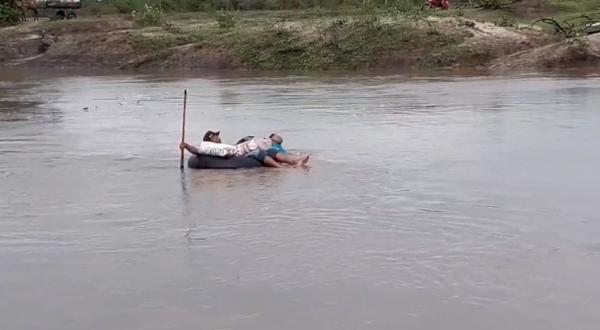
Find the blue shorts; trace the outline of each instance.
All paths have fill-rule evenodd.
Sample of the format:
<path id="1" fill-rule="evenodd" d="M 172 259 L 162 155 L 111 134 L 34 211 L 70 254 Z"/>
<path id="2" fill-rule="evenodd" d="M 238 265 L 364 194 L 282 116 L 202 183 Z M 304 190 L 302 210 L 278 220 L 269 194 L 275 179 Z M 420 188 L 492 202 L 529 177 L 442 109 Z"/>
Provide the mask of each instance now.
<path id="1" fill-rule="evenodd" d="M 275 159 L 275 156 L 282 151 L 278 150 L 280 149 L 275 148 L 271 148 L 266 151 L 266 153 L 267 155 L 272 158 Z"/>
<path id="2" fill-rule="evenodd" d="M 264 163 L 265 159 L 268 155 L 268 153 L 262 150 L 258 149 L 256 149 L 246 154 L 245 156 L 248 157 L 255 159 L 261 162 L 262 163 Z"/>

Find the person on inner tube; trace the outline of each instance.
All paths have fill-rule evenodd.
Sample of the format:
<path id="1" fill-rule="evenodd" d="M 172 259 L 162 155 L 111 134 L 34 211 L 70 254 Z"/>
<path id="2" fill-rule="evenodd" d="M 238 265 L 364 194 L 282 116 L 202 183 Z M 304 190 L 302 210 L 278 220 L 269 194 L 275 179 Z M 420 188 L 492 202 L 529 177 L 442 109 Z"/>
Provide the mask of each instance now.
<path id="1" fill-rule="evenodd" d="M 261 141 L 257 143 L 253 141 L 246 141 L 248 142 L 234 146 L 237 151 L 235 156 L 248 157 L 258 160 L 265 166 L 279 168 L 286 166 L 270 157 L 264 149 L 268 149 L 272 143 L 266 144 L 268 141 Z M 218 143 L 222 143 L 220 136 L 220 131 L 212 132 L 214 131 L 207 131 L 203 137 L 203 141 Z M 190 152 L 198 155 L 199 153 L 197 148 L 184 142 L 185 143 L 181 143 L 180 148 L 188 150 Z M 300 165 L 304 166 L 305 164 L 298 163 L 293 165 Z M 258 145 L 262 145 L 259 149 Z"/>
<path id="2" fill-rule="evenodd" d="M 271 140 L 262 143 L 258 143 L 258 147 L 266 151 L 267 155 L 279 162 L 288 164 L 295 165 L 299 162 L 303 161 L 304 159 L 308 160 L 308 156 L 304 156 L 300 155 L 296 156 L 289 154 L 286 149 L 282 146 L 283 142 L 283 138 L 277 133 L 272 133 L 268 139 L 260 139 L 263 140 Z M 255 136 L 246 136 L 238 141 L 236 144 L 237 145 L 247 142 L 251 140 L 255 140 Z M 270 143 L 270 147 L 268 149 L 264 149 L 269 145 Z"/>
<path id="3" fill-rule="evenodd" d="M 269 158 L 279 163 L 287 164 L 293 166 L 300 166 L 305 167 L 309 159 L 309 156 L 299 157 L 290 156 L 286 154 L 287 151 L 280 146 L 283 140 L 278 134 L 272 134 L 269 138 L 258 139 L 252 136 L 248 136 L 238 141 L 236 147 L 239 155 L 262 158 L 265 154 Z"/>

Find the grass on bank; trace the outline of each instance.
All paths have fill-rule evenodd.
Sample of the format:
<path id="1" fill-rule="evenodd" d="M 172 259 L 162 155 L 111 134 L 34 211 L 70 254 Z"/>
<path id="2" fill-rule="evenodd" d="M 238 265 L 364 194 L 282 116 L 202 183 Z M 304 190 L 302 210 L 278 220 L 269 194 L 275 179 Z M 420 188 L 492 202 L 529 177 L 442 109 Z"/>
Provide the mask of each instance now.
<path id="1" fill-rule="evenodd" d="M 166 49 L 171 47 L 193 43 L 195 48 L 226 49 L 248 67 L 269 70 L 292 70 L 351 69 L 367 67 L 395 54 L 416 54 L 415 50 L 435 49 L 442 50 L 463 41 L 464 35 L 442 33 L 433 25 L 403 17 L 371 15 L 324 18 L 314 18 L 309 15 L 305 18 L 292 20 L 288 17 L 275 16 L 256 18 L 243 17 L 227 18 L 225 25 L 221 16 L 204 19 L 177 18 L 158 27 L 141 29 L 132 34 L 130 40 L 133 48 L 142 53 Z"/>
<path id="2" fill-rule="evenodd" d="M 548 5 L 550 9 L 558 14 L 588 13 L 591 12 L 600 11 L 600 0 L 548 0 Z"/>
<path id="3" fill-rule="evenodd" d="M 219 49 L 232 56 L 249 68 L 272 70 L 291 70 L 352 69 L 376 66 L 382 62 L 403 59 L 413 60 L 432 67 L 447 66 L 469 57 L 486 57 L 485 50 L 476 50 L 471 54 L 459 45 L 468 35 L 446 31 L 427 17 L 462 17 L 495 23 L 500 26 L 512 26 L 516 23 L 531 23 L 531 20 L 519 19 L 508 10 L 456 9 L 447 11 L 429 10 L 405 1 L 405 7 L 394 7 L 368 6 L 361 8 L 346 6 L 332 9 L 318 8 L 303 10 L 257 11 L 210 11 L 178 13 L 167 13 L 158 7 L 147 5 L 139 11 L 126 15 L 134 20 L 136 28 L 129 33 L 129 41 L 134 50 L 140 54 L 159 52 L 168 56 L 175 46 L 190 45 L 189 51 L 200 49 Z M 552 4 L 558 4 L 574 11 L 596 7 L 595 1 L 584 0 L 575 6 L 567 0 L 552 0 Z M 86 21 L 85 17 L 74 22 L 49 22 L 50 25 L 72 24 L 79 26 Z"/>

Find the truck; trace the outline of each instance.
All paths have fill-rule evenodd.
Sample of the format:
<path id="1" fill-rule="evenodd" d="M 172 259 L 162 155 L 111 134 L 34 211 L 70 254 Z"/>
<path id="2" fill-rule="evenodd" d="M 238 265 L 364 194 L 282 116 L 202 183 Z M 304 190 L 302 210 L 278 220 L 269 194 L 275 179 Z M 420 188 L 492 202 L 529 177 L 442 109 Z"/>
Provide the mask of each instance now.
<path id="1" fill-rule="evenodd" d="M 38 0 L 40 5 L 40 9 L 45 12 L 50 12 L 46 15 L 51 18 L 58 19 L 76 19 L 77 15 L 75 10 L 80 9 L 82 5 L 81 0 Z"/>

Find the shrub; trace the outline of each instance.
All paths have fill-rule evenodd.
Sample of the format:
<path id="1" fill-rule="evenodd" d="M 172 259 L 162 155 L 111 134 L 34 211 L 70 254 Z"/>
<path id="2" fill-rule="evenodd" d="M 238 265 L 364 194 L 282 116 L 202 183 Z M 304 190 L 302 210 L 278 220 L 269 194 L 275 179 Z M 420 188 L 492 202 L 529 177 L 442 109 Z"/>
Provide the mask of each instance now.
<path id="1" fill-rule="evenodd" d="M 388 5 L 391 5 L 401 12 L 411 12 L 417 9 L 421 9 L 424 5 L 426 1 L 416 0 L 396 0 L 394 1 L 387 1 Z"/>
<path id="2" fill-rule="evenodd" d="M 219 27 L 219 28 L 224 29 L 230 29 L 234 27 L 236 23 L 235 17 L 231 14 L 228 12 L 221 10 L 217 13 L 216 19 Z"/>
<path id="3" fill-rule="evenodd" d="M 186 35 L 178 35 L 168 34 L 152 36 L 146 36 L 142 34 L 137 33 L 133 33 L 130 37 L 130 43 L 134 49 L 144 52 L 149 52 L 154 51 L 156 52 L 166 50 L 172 47 L 187 44 L 194 41 L 193 37 Z"/>
<path id="4" fill-rule="evenodd" d="M 181 0 L 181 8 L 185 11 L 189 11 L 194 12 L 201 11 L 205 9 L 205 1 L 191 0 Z"/>
<path id="5" fill-rule="evenodd" d="M 502 27 L 513 27 L 515 26 L 515 22 L 511 18 L 507 16 L 504 16 L 495 22 L 494 21 L 495 25 Z"/>
<path id="6" fill-rule="evenodd" d="M 164 19 L 164 12 L 159 8 L 151 5 L 145 4 L 143 10 L 140 12 L 135 14 L 135 21 L 136 25 L 143 27 L 148 26 L 161 26 L 165 20 Z"/>
<path id="7" fill-rule="evenodd" d="M 112 4 L 116 9 L 118 13 L 123 14 L 128 14 L 136 10 L 141 9 L 141 4 L 134 0 L 114 0 Z"/>
<path id="8" fill-rule="evenodd" d="M 186 32 L 185 31 L 181 26 L 174 23 L 170 21 L 164 21 L 162 25 L 162 28 L 166 31 L 173 34 L 183 34 Z"/>
<path id="9" fill-rule="evenodd" d="M 238 10 L 240 7 L 240 2 L 237 0 L 206 0 L 205 4 L 204 6 L 206 10 Z"/>
<path id="10" fill-rule="evenodd" d="M 21 18 L 21 12 L 15 9 L 3 4 L 0 4 L 0 26 L 11 25 L 15 24 L 19 22 Z"/>
<path id="11" fill-rule="evenodd" d="M 506 5 L 506 1 L 500 0 L 479 0 L 479 3 L 482 8 L 487 9 L 501 9 Z"/>
<path id="12" fill-rule="evenodd" d="M 273 6 L 271 3 L 270 5 L 268 0 L 240 0 L 239 4 L 239 8 L 242 10 L 262 10 L 269 9 L 278 8 L 277 6 Z"/>
<path id="13" fill-rule="evenodd" d="M 110 15 L 118 13 L 116 7 L 111 4 L 107 4 L 96 2 L 92 2 L 88 4 L 84 4 L 84 8 L 82 10 L 82 14 L 85 14 L 84 13 L 98 16 L 105 15 Z"/>

